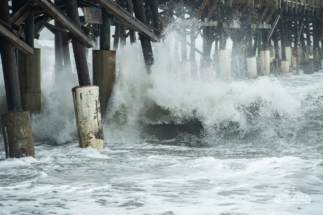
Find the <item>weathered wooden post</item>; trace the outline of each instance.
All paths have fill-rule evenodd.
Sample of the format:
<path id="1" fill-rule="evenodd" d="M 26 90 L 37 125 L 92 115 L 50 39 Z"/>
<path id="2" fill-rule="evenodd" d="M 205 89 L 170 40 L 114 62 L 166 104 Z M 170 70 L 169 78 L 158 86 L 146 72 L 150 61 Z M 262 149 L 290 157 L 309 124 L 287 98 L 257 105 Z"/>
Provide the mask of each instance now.
<path id="1" fill-rule="evenodd" d="M 35 156 L 31 123 L 30 119 L 30 115 L 29 111 L 23 111 L 21 101 L 18 73 L 16 65 L 16 58 L 15 53 L 14 46 L 7 42 L 5 39 L 1 38 L 0 41 L 0 49 L 2 61 L 3 72 L 5 83 L 6 95 L 7 101 L 8 113 L 1 115 L 2 119 L 2 124 L 4 141 L 5 145 L 6 154 L 6 158 L 17 158 L 29 156 Z M 9 8 L 8 1 L 0 1 L 0 19 L 4 22 L 11 27 L 11 21 L 9 13 Z"/>
<path id="2" fill-rule="evenodd" d="M 266 32 L 267 31 L 263 30 L 262 40 L 263 44 L 262 49 L 260 53 L 261 69 L 261 75 L 266 76 L 268 76 L 270 73 L 270 50 L 268 49 L 268 45 Z"/>
<path id="3" fill-rule="evenodd" d="M 58 31 L 55 31 L 54 38 L 55 44 L 54 50 L 55 48 L 55 76 L 63 71 L 63 59 L 62 42 L 62 33 Z M 56 19 L 55 22 L 55 26 L 60 27 L 61 29 L 61 27 L 58 21 Z M 55 0 L 55 3 L 59 2 L 61 0 Z"/>
<path id="4" fill-rule="evenodd" d="M 190 43 L 191 41 L 190 48 L 190 52 L 189 57 L 191 68 L 191 72 L 192 78 L 197 79 L 198 75 L 197 69 L 197 65 L 195 52 L 196 42 L 197 34 L 195 32 L 195 28 L 196 27 L 192 26 L 190 31 Z"/>
<path id="5" fill-rule="evenodd" d="M 306 70 L 305 72 L 306 66 L 306 47 L 305 42 L 304 33 L 301 33 L 300 38 L 301 51 L 300 64 L 301 65 L 303 70 L 304 70 L 304 74 L 306 74 Z"/>
<path id="6" fill-rule="evenodd" d="M 314 73 L 314 69 L 313 67 L 314 65 L 313 58 L 310 58 L 310 57 L 313 53 L 313 46 L 311 46 L 310 25 L 310 12 L 308 7 L 307 9 L 306 26 L 306 52 L 304 53 L 305 55 L 305 64 L 304 73 L 306 74 L 310 74 Z"/>
<path id="7" fill-rule="evenodd" d="M 20 88 L 21 95 L 22 105 L 23 110 L 28 111 L 32 114 L 40 113 L 41 109 L 41 49 L 34 49 L 34 55 L 27 55 L 18 50 L 18 69 Z M 34 48 L 34 14 L 31 14 L 25 21 L 25 31 L 24 29 L 25 37 L 25 43 L 29 45 L 32 48 Z"/>
<path id="8" fill-rule="evenodd" d="M 99 44 L 98 40 L 98 36 L 99 37 L 98 33 L 94 31 L 94 29 L 97 30 L 99 29 L 98 24 L 92 24 L 92 27 L 93 29 L 91 33 L 91 37 L 93 45 L 92 49 L 95 50 L 99 49 L 98 48 L 98 42 Z M 64 48 L 63 49 L 64 51 Z"/>
<path id="9" fill-rule="evenodd" d="M 217 35 L 215 38 L 215 47 L 213 57 L 213 67 L 215 70 L 216 75 L 215 75 L 217 79 L 220 78 L 220 74 L 219 59 L 219 38 Z"/>
<path id="10" fill-rule="evenodd" d="M 317 35 L 319 27 L 319 23 L 313 22 L 313 51 L 314 67 L 314 72 L 318 72 L 320 68 L 320 62 L 319 45 L 319 39 Z"/>
<path id="11" fill-rule="evenodd" d="M 292 65 L 292 57 L 291 42 L 289 35 L 288 36 L 289 31 L 286 31 L 284 35 L 285 37 L 285 45 L 286 59 L 289 63 L 289 67 L 293 66 Z M 288 29 L 289 24 L 286 24 L 284 29 Z"/>
<path id="12" fill-rule="evenodd" d="M 280 13 L 280 25 L 281 43 L 281 57 L 282 55 L 281 67 L 284 76 L 289 76 L 289 62 L 286 58 L 285 41 L 284 24 L 283 11 L 281 8 Z"/>
<path id="13" fill-rule="evenodd" d="M 231 74 L 236 78 L 241 77 L 241 74 L 239 72 L 239 44 L 237 40 L 237 36 L 236 35 L 234 39 L 232 36 L 233 43 L 231 59 Z"/>
<path id="14" fill-rule="evenodd" d="M 190 80 L 192 75 L 191 72 L 191 63 L 188 59 L 187 54 L 187 49 L 186 32 L 185 28 L 180 30 L 180 35 L 181 53 L 182 59 L 180 63 L 180 78 L 183 80 Z M 153 18 L 154 28 L 158 27 L 158 22 L 157 24 L 158 18 L 158 11 L 156 11 L 156 5 L 158 5 L 157 0 L 151 0 L 151 7 L 154 6 L 153 14 Z M 184 4 L 183 0 L 181 0 L 180 3 L 180 8 L 179 10 L 181 15 L 182 13 L 183 17 L 185 13 L 184 8 Z M 156 32 L 157 34 L 158 36 L 158 32 Z"/>
<path id="15" fill-rule="evenodd" d="M 102 149 L 104 148 L 104 140 L 103 129 L 101 119 L 101 115 L 99 95 L 99 87 L 91 85 L 86 57 L 85 52 L 85 48 L 83 44 L 74 36 L 72 36 L 72 42 L 74 54 L 78 76 L 79 84 L 80 86 L 75 87 L 72 89 L 75 111 L 78 134 L 80 148 L 84 148 L 90 146 L 93 148 Z M 79 29 L 81 28 L 76 0 L 65 0 L 66 11 L 68 16 L 74 23 Z"/>
<path id="16" fill-rule="evenodd" d="M 251 6 L 249 6 L 248 11 L 249 12 L 248 17 L 248 26 L 249 34 L 251 35 L 247 35 L 248 39 L 248 50 L 247 65 L 248 75 L 250 78 L 254 78 L 257 77 L 257 60 L 253 53 L 253 32 L 251 24 Z"/>
<path id="17" fill-rule="evenodd" d="M 203 54 L 201 63 L 201 67 L 200 72 L 202 76 L 203 79 L 207 81 L 211 81 L 214 79 L 214 75 L 213 68 L 211 65 L 212 60 L 210 58 L 213 39 L 213 38 L 211 30 L 212 30 L 211 27 L 208 26 L 203 28 Z M 225 74 L 221 77 L 226 78 Z"/>
<path id="18" fill-rule="evenodd" d="M 220 42 L 219 47 L 220 45 L 219 56 L 219 67 L 220 77 L 226 79 L 231 79 L 231 66 L 230 61 L 229 50 L 226 49 L 226 39 L 224 34 L 223 25 L 222 15 L 221 11 L 221 7 L 219 4 L 218 9 L 218 31 L 220 34 Z"/>
<path id="19" fill-rule="evenodd" d="M 133 7 L 132 0 L 126 0 L 127 8 L 128 12 L 132 15 L 133 15 Z M 131 44 L 132 44 L 136 42 L 135 31 L 134 31 L 130 29 L 129 28 L 130 40 Z"/>
<path id="20" fill-rule="evenodd" d="M 115 29 L 114 38 L 113 49 L 116 50 L 118 49 L 120 37 L 120 26 L 119 24 L 115 24 Z"/>
<path id="21" fill-rule="evenodd" d="M 321 30 L 320 34 L 321 46 L 321 69 L 323 69 L 323 11 L 321 11 L 321 21 L 320 26 Z M 322 5 L 323 7 L 323 4 Z"/>
<path id="22" fill-rule="evenodd" d="M 297 15 L 294 15 L 294 18 L 296 18 L 294 22 L 294 42 L 293 59 L 292 63 L 293 73 L 295 75 L 299 75 L 299 67 L 298 69 L 299 61 L 299 57 L 298 40 L 298 26 Z"/>
<path id="23" fill-rule="evenodd" d="M 62 33 L 62 51 L 64 64 L 64 68 L 65 72 L 69 72 L 71 73 L 72 68 L 71 63 L 69 47 L 69 43 L 67 35 L 63 35 Z"/>
<path id="24" fill-rule="evenodd" d="M 281 75 L 282 74 L 281 65 L 281 60 L 279 52 L 278 39 L 277 32 L 274 32 L 273 36 L 274 48 L 274 53 L 275 57 L 273 61 L 273 72 L 275 76 Z"/>
<path id="25" fill-rule="evenodd" d="M 101 106 L 101 111 L 103 116 L 105 116 L 107 109 L 109 100 L 111 96 L 112 91 L 115 80 L 116 58 L 116 51 L 110 50 L 110 29 L 111 21 L 109 18 L 106 10 L 102 9 L 102 14 L 103 24 L 100 25 L 100 50 L 93 50 L 93 84 L 99 86 L 99 98 Z"/>
<path id="26" fill-rule="evenodd" d="M 122 48 L 123 47 L 126 45 L 126 30 L 125 26 L 121 25 L 119 25 L 120 40 L 120 44 Z"/>
<path id="27" fill-rule="evenodd" d="M 180 75 L 181 79 L 191 79 L 191 65 L 189 60 L 188 62 L 187 53 L 187 49 L 186 33 L 184 32 L 182 32 L 181 39 L 180 44 L 181 42 L 181 51 L 182 61 L 180 63 Z"/>
<path id="28" fill-rule="evenodd" d="M 140 39 L 143 52 L 143 54 L 146 65 L 147 72 L 150 73 L 150 68 L 153 64 L 154 63 L 154 59 L 152 49 L 152 47 L 149 39 L 140 34 L 139 36 L 139 40 Z M 144 8 L 143 1 L 144 0 L 133 0 L 133 5 L 136 18 L 144 24 L 147 25 Z"/>
<path id="29" fill-rule="evenodd" d="M 158 30 L 159 28 L 158 22 L 159 18 L 158 7 L 158 0 L 147 0 L 150 2 L 150 6 L 152 13 L 153 28 L 158 29 L 154 31 L 157 36 L 159 37 L 160 33 Z M 182 6 L 184 10 L 184 5 L 182 5 Z M 181 2 L 182 4 L 184 3 L 182 2 Z"/>

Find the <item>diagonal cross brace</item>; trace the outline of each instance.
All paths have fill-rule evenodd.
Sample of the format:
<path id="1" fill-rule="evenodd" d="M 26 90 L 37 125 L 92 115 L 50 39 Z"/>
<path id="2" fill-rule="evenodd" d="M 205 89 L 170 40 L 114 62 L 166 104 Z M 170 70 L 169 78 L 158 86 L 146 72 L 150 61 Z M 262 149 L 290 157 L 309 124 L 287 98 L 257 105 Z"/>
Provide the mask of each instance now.
<path id="1" fill-rule="evenodd" d="M 131 26 L 142 35 L 146 37 L 155 42 L 159 42 L 157 36 L 153 33 L 151 29 L 150 29 L 144 24 L 137 19 L 131 14 L 130 13 L 115 2 L 111 0 L 94 0 L 97 2 L 104 8 L 109 12 L 111 13 L 123 22 Z"/>
<path id="2" fill-rule="evenodd" d="M 55 4 L 50 1 L 46 0 L 34 0 L 51 16 L 56 20 L 66 29 L 78 40 L 82 43 L 87 47 L 89 48 L 93 47 L 92 43 L 90 38 L 87 37 L 81 29 L 77 27 L 77 25 L 58 8 Z"/>
<path id="3" fill-rule="evenodd" d="M 0 19 L 0 36 L 6 40 L 9 43 L 14 46 L 25 54 L 28 55 L 33 55 L 33 49 L 21 40 L 14 34 L 11 31 L 5 23 Z"/>

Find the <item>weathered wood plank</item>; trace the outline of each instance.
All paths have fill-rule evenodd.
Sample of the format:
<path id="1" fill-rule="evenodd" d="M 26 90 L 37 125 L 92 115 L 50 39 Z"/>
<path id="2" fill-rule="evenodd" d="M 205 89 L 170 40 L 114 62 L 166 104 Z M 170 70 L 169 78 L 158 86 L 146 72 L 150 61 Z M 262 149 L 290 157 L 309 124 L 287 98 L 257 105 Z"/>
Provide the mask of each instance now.
<path id="1" fill-rule="evenodd" d="M 14 46 L 25 54 L 29 55 L 33 55 L 33 49 L 17 37 L 9 30 L 8 29 L 6 25 L 5 24 L 4 25 L 2 20 L 0 20 L 0 36 L 4 38 L 9 43 Z"/>
<path id="2" fill-rule="evenodd" d="M 78 40 L 87 47 L 89 48 L 93 47 L 90 37 L 89 39 L 80 28 L 68 17 L 53 3 L 49 1 L 45 0 L 35 0 L 46 12 L 56 20 L 66 29 Z"/>
<path id="3" fill-rule="evenodd" d="M 273 14 L 276 9 L 275 7 L 272 7 L 268 16 L 266 19 L 266 23 L 268 23 L 271 18 Z"/>
<path id="4" fill-rule="evenodd" d="M 122 21 L 129 24 L 133 26 L 133 28 L 137 30 L 140 34 L 148 38 L 153 41 L 158 42 L 158 39 L 156 35 L 144 24 L 137 19 L 131 14 L 130 13 L 115 2 L 111 0 L 94 0 L 97 2 L 108 11 L 118 18 Z"/>
<path id="5" fill-rule="evenodd" d="M 228 23 L 229 28 L 230 27 L 233 21 L 236 17 L 237 16 L 237 12 L 238 12 L 242 4 L 238 4 L 240 5 L 237 5 L 233 13 L 232 13 L 230 21 Z"/>
<path id="6" fill-rule="evenodd" d="M 203 0 L 203 1 L 198 11 L 198 13 L 197 13 L 195 18 L 198 19 L 201 14 L 203 11 L 208 1 L 209 0 Z"/>
<path id="7" fill-rule="evenodd" d="M 140 39 L 143 52 L 144 59 L 146 64 L 146 68 L 149 75 L 150 74 L 150 70 L 152 64 L 153 66 L 154 60 L 153 53 L 151 43 L 147 38 L 140 35 L 139 39 Z M 133 7 L 136 18 L 146 25 L 146 19 L 144 6 L 142 0 L 133 0 Z"/>
<path id="8" fill-rule="evenodd" d="M 263 12 L 257 24 L 259 25 L 261 23 L 265 16 L 269 8 L 270 7 L 266 7 Z"/>
<path id="9" fill-rule="evenodd" d="M 216 5 L 218 1 L 219 0 L 214 0 L 214 1 L 209 11 L 208 16 L 207 17 L 209 21 L 212 15 Z"/>
<path id="10" fill-rule="evenodd" d="M 133 13 L 133 7 L 132 0 L 127 0 L 126 3 L 128 12 L 132 15 Z M 129 32 L 130 36 L 130 40 L 131 44 L 135 43 L 136 42 L 135 31 L 130 29 Z M 159 18 L 161 18 L 159 12 L 158 14 Z"/>
<path id="11" fill-rule="evenodd" d="M 45 27 L 44 25 L 39 22 L 40 23 L 35 23 L 34 33 L 36 34 L 40 34 L 40 33 Z M 51 21 L 53 19 L 49 17 L 46 17 L 46 19 L 42 20 L 47 23 Z"/>
<path id="12" fill-rule="evenodd" d="M 14 24 L 19 25 L 28 17 L 31 12 L 32 11 L 28 10 L 32 5 L 32 0 L 28 0 L 22 7 L 13 14 L 11 18 L 11 22 Z"/>

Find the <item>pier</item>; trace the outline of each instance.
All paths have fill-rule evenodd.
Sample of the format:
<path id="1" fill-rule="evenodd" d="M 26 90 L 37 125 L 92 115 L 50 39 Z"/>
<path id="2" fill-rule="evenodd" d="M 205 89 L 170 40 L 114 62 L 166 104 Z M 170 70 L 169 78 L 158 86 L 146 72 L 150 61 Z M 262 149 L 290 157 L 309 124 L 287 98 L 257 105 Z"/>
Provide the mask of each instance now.
<path id="1" fill-rule="evenodd" d="M 43 29 L 47 29 L 55 35 L 55 73 L 71 70 L 71 57 L 74 57 L 78 80 L 78 86 L 70 86 L 73 97 L 79 144 L 81 148 L 90 147 L 98 149 L 104 148 L 104 137 L 102 125 L 102 118 L 106 113 L 115 80 L 116 61 L 122 62 L 128 59 L 116 59 L 118 48 L 128 43 L 132 44 L 140 42 L 147 74 L 151 74 L 151 68 L 154 64 L 153 43 L 163 43 L 168 34 L 175 32 L 180 35 L 174 49 L 180 49 L 181 56 L 176 59 L 179 65 L 181 80 L 200 78 L 210 82 L 216 79 L 228 80 L 241 79 L 254 79 L 260 76 L 284 76 L 299 75 L 301 70 L 305 74 L 312 74 L 321 70 L 323 54 L 323 1 L 317 0 L 181 0 L 174 1 L 160 0 L 31 0 L 12 0 L 10 1 L 0 1 L 0 48 L 6 93 L 7 112 L 1 116 L 6 153 L 6 158 L 16 158 L 35 155 L 30 115 L 41 112 L 41 85 L 41 50 L 34 47 L 34 40 L 38 40 Z M 93 80 L 91 83 L 86 51 L 92 47 L 93 64 Z M 196 39 L 200 35 L 203 39 L 203 49 L 196 48 Z M 196 54 L 201 56 L 200 67 L 197 69 Z M 72 44 L 74 56 L 70 56 L 69 43 Z M 233 46 L 228 49 L 227 43 L 229 38 L 232 42 Z M 212 54 L 212 46 L 216 47 Z M 112 25 L 116 31 L 111 31 Z M 84 15 L 79 14 L 80 9 Z M 54 20 L 54 24 L 49 23 Z"/>

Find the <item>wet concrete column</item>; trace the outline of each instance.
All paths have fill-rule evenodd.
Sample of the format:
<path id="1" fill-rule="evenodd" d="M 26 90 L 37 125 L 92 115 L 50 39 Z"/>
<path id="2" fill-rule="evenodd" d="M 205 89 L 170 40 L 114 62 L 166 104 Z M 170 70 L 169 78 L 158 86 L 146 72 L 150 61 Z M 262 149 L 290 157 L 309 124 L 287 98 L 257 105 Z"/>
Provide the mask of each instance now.
<path id="1" fill-rule="evenodd" d="M 195 52 L 196 42 L 197 34 L 195 33 L 196 29 L 196 27 L 192 26 L 190 34 L 190 44 L 191 42 L 190 49 L 189 58 L 190 62 L 191 74 L 192 78 L 197 78 L 198 76 L 196 57 Z"/>
<path id="2" fill-rule="evenodd" d="M 283 74 L 283 76 L 289 76 L 289 72 L 290 64 L 286 57 L 285 42 L 285 33 L 284 22 L 283 11 L 281 8 L 280 12 L 280 16 L 281 16 L 280 20 L 280 24 L 281 42 L 281 55 L 282 59 L 281 63 L 281 67 Z"/>
<path id="3" fill-rule="evenodd" d="M 319 29 L 319 23 L 313 22 L 313 50 L 314 66 L 314 72 L 318 72 L 320 69 L 320 61 L 319 44 L 319 36 L 318 38 L 317 33 Z"/>
<path id="4" fill-rule="evenodd" d="M 85 148 L 89 146 L 96 149 L 104 149 L 104 142 L 103 129 L 101 119 L 101 114 L 99 98 L 99 86 L 79 86 L 72 89 L 74 105 L 76 118 L 77 127 L 79 143 L 80 148 Z"/>
<path id="5" fill-rule="evenodd" d="M 114 83 L 115 83 L 116 61 L 116 51 L 106 50 L 93 50 L 93 83 L 94 85 L 99 86 L 99 98 L 101 106 L 101 112 L 103 116 L 105 116 L 110 98 L 112 93 Z"/>
<path id="6" fill-rule="evenodd" d="M 20 51 L 18 53 L 18 68 L 20 87 L 22 106 L 23 110 L 28 111 L 32 114 L 40 113 L 41 109 L 41 49 L 34 49 L 34 55 L 26 55 Z"/>
<path id="7" fill-rule="evenodd" d="M 34 53 L 33 55 L 26 55 L 20 51 L 18 51 L 18 69 L 20 88 L 21 95 L 22 105 L 23 110 L 28 111 L 32 114 L 40 113 L 41 109 L 41 49 L 34 49 Z M 34 16 L 32 13 L 25 21 L 25 31 L 24 29 L 25 37 L 25 43 L 31 47 L 34 48 Z"/>
<path id="8" fill-rule="evenodd" d="M 220 34 L 220 43 L 219 45 L 220 47 L 218 59 L 219 59 L 219 73 L 221 78 L 224 79 L 231 79 L 231 66 L 230 59 L 229 50 L 226 49 L 226 39 L 224 33 L 222 15 L 221 6 L 219 6 L 218 9 L 218 30 Z"/>
<path id="9" fill-rule="evenodd" d="M 184 31 L 182 32 L 181 33 L 181 42 L 180 40 L 181 46 L 181 52 L 182 60 L 180 63 L 180 77 L 182 80 L 186 80 L 191 79 L 191 62 L 188 60 L 187 55 L 187 49 L 186 32 Z"/>
<path id="10" fill-rule="evenodd" d="M 257 61 L 256 57 L 250 57 L 248 58 L 247 59 L 247 66 L 248 76 L 251 78 L 256 78 L 257 76 Z"/>
<path id="11" fill-rule="evenodd" d="M 313 47 L 311 42 L 310 27 L 310 12 L 311 11 L 307 10 L 306 25 L 306 43 L 307 41 L 305 56 L 305 62 L 304 73 L 309 74 L 315 73 L 314 72 L 314 66 L 313 51 Z"/>
<path id="12" fill-rule="evenodd" d="M 276 33 L 278 32 L 274 32 L 273 36 L 271 37 L 273 37 L 274 47 L 274 54 L 275 58 L 273 59 L 272 66 L 273 64 L 272 70 L 275 76 L 281 75 L 282 71 L 281 73 L 281 59 L 279 54 L 278 37 Z"/>
<path id="13" fill-rule="evenodd" d="M 247 34 L 248 40 L 248 46 L 247 63 L 247 69 L 249 78 L 256 78 L 257 76 L 257 59 L 253 51 L 253 30 L 251 27 L 251 7 L 249 7 L 248 10 L 249 14 L 248 15 L 248 22 L 249 34 Z"/>
<path id="14" fill-rule="evenodd" d="M 110 38 L 111 40 L 110 31 L 111 21 L 106 10 L 103 10 L 103 14 L 102 16 L 103 20 L 103 24 L 100 25 L 100 50 L 93 50 L 92 58 L 93 62 L 93 84 L 99 87 L 99 99 L 101 107 L 102 116 L 105 116 L 110 98 L 112 93 L 114 82 L 115 84 L 116 60 L 116 51 L 110 50 Z"/>
<path id="15" fill-rule="evenodd" d="M 212 27 L 207 26 L 209 27 L 203 27 L 203 55 L 201 65 L 201 69 L 200 71 L 202 76 L 204 80 L 212 80 L 214 77 L 214 71 L 212 65 L 212 61 L 210 57 L 211 53 L 212 43 L 213 42 Z"/>
<path id="16" fill-rule="evenodd" d="M 295 75 L 299 75 L 299 56 L 298 39 L 299 35 L 298 34 L 298 20 L 295 20 L 294 23 L 294 46 L 293 53 L 292 64 L 293 74 Z M 294 15 L 294 18 L 297 18 L 297 15 Z"/>

